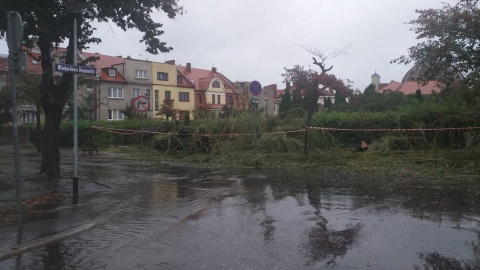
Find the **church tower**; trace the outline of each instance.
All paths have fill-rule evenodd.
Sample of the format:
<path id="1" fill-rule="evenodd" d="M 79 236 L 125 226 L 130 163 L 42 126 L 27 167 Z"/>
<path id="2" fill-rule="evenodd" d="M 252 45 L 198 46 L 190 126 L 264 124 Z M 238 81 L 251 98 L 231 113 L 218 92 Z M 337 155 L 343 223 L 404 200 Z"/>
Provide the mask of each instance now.
<path id="1" fill-rule="evenodd" d="M 375 72 L 371 77 L 371 85 L 372 83 L 375 87 L 376 92 L 379 88 L 380 80 L 380 75 L 376 73 L 376 70 Z"/>

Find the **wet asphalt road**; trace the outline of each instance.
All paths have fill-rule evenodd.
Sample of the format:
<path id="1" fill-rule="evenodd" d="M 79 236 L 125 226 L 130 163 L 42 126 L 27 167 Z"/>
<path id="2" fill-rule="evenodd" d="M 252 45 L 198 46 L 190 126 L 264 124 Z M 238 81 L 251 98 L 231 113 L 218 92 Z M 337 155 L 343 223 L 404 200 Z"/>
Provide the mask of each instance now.
<path id="1" fill-rule="evenodd" d="M 69 199 L 51 211 L 43 219 L 25 223 L 23 238 L 25 242 L 57 233 L 102 217 L 102 221 L 87 230 L 49 245 L 0 262 L 0 269 L 480 269 L 480 216 L 480 184 L 472 181 L 450 181 L 384 177 L 377 178 L 358 175 L 318 172 L 288 172 L 255 169 L 233 170 L 188 168 L 165 165 L 153 166 L 141 161 L 120 161 L 108 158 L 82 158 L 80 170 L 80 203 L 74 206 Z M 4 252 L 15 244 L 17 234 L 16 225 L 0 227 L 0 251 Z M 60 180 L 59 189 L 70 192 L 70 179 Z"/>

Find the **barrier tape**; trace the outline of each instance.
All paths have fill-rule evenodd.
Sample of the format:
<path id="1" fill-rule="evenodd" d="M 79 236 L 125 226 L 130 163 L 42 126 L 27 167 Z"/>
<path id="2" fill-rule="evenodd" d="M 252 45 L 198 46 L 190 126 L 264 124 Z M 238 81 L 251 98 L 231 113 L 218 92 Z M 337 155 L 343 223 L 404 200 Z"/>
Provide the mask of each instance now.
<path id="1" fill-rule="evenodd" d="M 397 132 L 420 131 L 435 131 L 458 130 L 473 130 L 480 129 L 480 127 L 472 127 L 450 128 L 423 128 L 401 129 L 377 128 L 366 129 L 346 128 L 315 127 L 309 125 L 309 127 L 302 129 L 288 131 L 284 131 L 264 133 L 262 134 L 284 134 L 305 132 L 308 128 L 310 130 L 314 129 L 318 130 L 339 131 L 345 131 L 376 132 Z M 150 134 L 163 135 L 168 135 L 177 134 L 179 133 L 164 133 L 155 131 L 143 130 L 122 129 L 103 127 L 95 126 L 91 127 L 98 130 L 112 133 L 116 134 L 127 135 L 132 135 L 144 133 Z M 220 137 L 231 136 L 251 136 L 251 133 L 242 133 L 238 134 L 187 134 L 185 135 L 202 136 Z"/>
<path id="2" fill-rule="evenodd" d="M 471 127 L 451 128 L 420 128 L 402 129 L 398 129 L 378 128 L 364 129 L 344 128 L 338 128 L 318 127 L 307 127 L 310 129 L 326 130 L 341 131 L 379 131 L 383 132 L 390 131 L 435 131 L 456 130 L 471 130 L 480 129 L 480 127 Z"/>

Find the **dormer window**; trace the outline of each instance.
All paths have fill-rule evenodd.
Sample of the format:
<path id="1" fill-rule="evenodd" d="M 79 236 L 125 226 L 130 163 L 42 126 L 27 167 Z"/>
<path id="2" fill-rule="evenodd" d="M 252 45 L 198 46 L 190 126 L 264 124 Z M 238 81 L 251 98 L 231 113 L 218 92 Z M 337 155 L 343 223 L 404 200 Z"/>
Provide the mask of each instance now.
<path id="1" fill-rule="evenodd" d="M 218 81 L 214 81 L 212 84 L 212 87 L 215 88 L 220 88 L 220 83 Z"/>
<path id="2" fill-rule="evenodd" d="M 111 77 L 115 77 L 115 69 L 112 68 L 108 70 L 110 78 Z"/>

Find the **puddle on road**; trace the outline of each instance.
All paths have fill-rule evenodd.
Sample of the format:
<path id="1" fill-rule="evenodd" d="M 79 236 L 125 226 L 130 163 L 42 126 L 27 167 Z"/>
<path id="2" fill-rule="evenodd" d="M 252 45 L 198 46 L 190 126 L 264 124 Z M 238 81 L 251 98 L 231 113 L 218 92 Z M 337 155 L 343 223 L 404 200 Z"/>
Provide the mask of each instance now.
<path id="1" fill-rule="evenodd" d="M 87 231 L 49 246 L 25 254 L 18 258 L 0 262 L 0 267 L 26 269 L 32 266 L 49 269 L 324 269 L 480 269 L 480 195 L 480 185 L 474 182 L 439 181 L 403 178 L 376 178 L 315 172 L 305 173 L 278 172 L 267 170 L 254 171 L 242 170 L 211 170 L 203 169 L 133 166 L 128 167 L 106 166 L 99 169 L 98 164 L 89 168 L 83 177 L 97 180 L 114 188 L 105 194 L 97 191 L 83 198 L 83 204 L 76 208 L 61 208 L 55 219 L 36 224 L 36 230 L 47 231 L 71 224 L 70 216 L 80 219 L 87 219 L 106 211 L 118 211 L 109 220 Z"/>

